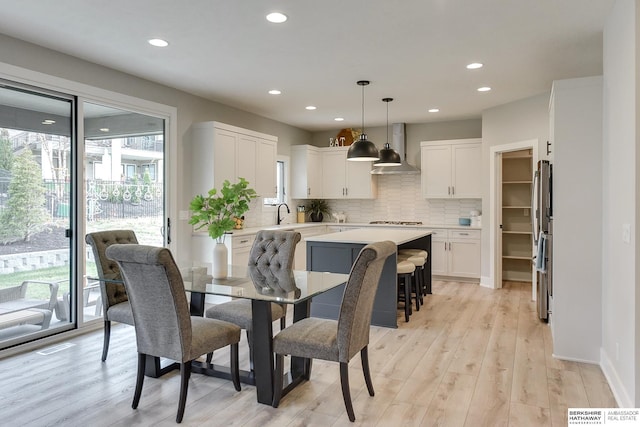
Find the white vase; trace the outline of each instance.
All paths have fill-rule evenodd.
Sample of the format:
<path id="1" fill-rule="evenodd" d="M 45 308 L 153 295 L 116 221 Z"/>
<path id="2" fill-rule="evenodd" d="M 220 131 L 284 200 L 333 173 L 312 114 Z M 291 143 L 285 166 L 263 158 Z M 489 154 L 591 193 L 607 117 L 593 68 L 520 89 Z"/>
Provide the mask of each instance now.
<path id="1" fill-rule="evenodd" d="M 228 249 L 224 243 L 216 243 L 213 250 L 213 256 L 212 275 L 214 279 L 219 279 L 226 278 L 228 271 Z"/>

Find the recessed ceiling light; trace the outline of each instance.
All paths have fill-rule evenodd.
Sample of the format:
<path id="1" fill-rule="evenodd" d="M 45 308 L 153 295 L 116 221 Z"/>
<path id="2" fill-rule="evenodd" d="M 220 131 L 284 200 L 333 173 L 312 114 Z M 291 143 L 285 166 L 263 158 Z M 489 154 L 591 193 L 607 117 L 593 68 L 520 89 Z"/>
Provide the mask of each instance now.
<path id="1" fill-rule="evenodd" d="M 284 14 L 280 12 L 272 12 L 267 15 L 266 18 L 269 22 L 276 23 L 282 23 L 286 21 L 287 21 L 288 17 Z"/>
<path id="2" fill-rule="evenodd" d="M 44 125 L 48 125 L 55 124 L 56 122 L 55 120 L 47 119 L 46 119 L 41 122 Z"/>
<path id="3" fill-rule="evenodd" d="M 432 108 L 427 111 L 430 113 L 436 113 L 440 111 L 439 108 Z"/>
<path id="4" fill-rule="evenodd" d="M 306 106 L 305 109 L 308 110 L 316 110 L 317 107 L 310 105 L 308 106 Z"/>
<path id="5" fill-rule="evenodd" d="M 100 128 L 99 130 L 102 132 L 108 132 L 109 130 L 109 128 Z"/>
<path id="6" fill-rule="evenodd" d="M 481 87 L 477 89 L 477 91 L 482 92 L 487 92 L 491 90 L 491 87 L 488 87 L 484 86 L 486 87 Z"/>
<path id="7" fill-rule="evenodd" d="M 333 120 L 338 121 L 344 121 L 344 118 L 340 117 L 337 117 Z"/>
<path id="8" fill-rule="evenodd" d="M 281 93 L 281 91 L 276 89 L 272 89 L 271 91 L 270 89 L 268 93 L 274 95 L 280 95 Z"/>
<path id="9" fill-rule="evenodd" d="M 481 63 L 471 63 L 466 66 L 467 69 L 478 69 L 483 67 L 483 64 Z"/>
<path id="10" fill-rule="evenodd" d="M 158 47 L 166 47 L 170 44 L 168 42 L 162 39 L 156 38 L 152 39 L 149 39 L 148 42 L 150 44 L 153 46 Z"/>

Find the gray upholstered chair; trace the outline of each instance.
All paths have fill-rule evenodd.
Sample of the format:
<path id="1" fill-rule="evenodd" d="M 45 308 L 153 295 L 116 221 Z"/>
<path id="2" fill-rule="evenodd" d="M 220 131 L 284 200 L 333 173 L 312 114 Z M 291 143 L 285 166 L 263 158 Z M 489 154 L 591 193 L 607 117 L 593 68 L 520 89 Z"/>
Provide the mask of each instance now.
<path id="1" fill-rule="evenodd" d="M 291 271 L 293 267 L 293 260 L 296 244 L 301 240 L 301 233 L 293 231 L 260 230 L 257 234 L 249 255 L 248 267 L 257 269 L 270 282 L 276 281 L 283 272 Z M 227 321 L 235 324 L 246 330 L 250 351 L 250 360 L 252 361 L 251 353 L 252 337 L 252 314 L 251 301 L 246 299 L 238 299 L 213 306 L 206 310 L 205 317 Z M 281 330 L 286 326 L 286 308 L 279 304 L 271 303 L 272 322 L 281 318 Z M 207 362 L 211 362 L 212 354 L 207 356 Z"/>
<path id="2" fill-rule="evenodd" d="M 138 244 L 135 233 L 131 230 L 109 230 L 86 234 L 85 240 L 92 248 L 97 271 L 100 282 L 101 299 L 103 307 L 104 319 L 104 337 L 102 357 L 102 361 L 106 360 L 108 352 L 110 339 L 111 321 L 127 324 L 133 326 L 133 317 L 124 284 L 107 281 L 111 280 L 120 281 L 122 277 L 117 263 L 107 258 L 105 254 L 107 247 L 114 244 Z"/>
<path id="3" fill-rule="evenodd" d="M 133 313 L 138 355 L 138 365 L 136 385 L 132 407 L 137 408 L 140 398 L 145 375 L 146 356 L 163 357 L 180 362 L 181 382 L 179 404 L 176 420 L 179 424 L 183 419 L 192 361 L 202 355 L 227 346 L 231 346 L 231 376 L 236 390 L 240 391 L 238 359 L 238 347 L 241 329 L 234 324 L 198 316 L 191 316 L 182 277 L 171 253 L 167 248 L 139 245 L 116 244 L 107 247 L 106 256 L 117 262 L 121 270 Z"/>
<path id="4" fill-rule="evenodd" d="M 385 260 L 396 251 L 396 245 L 388 240 L 367 245 L 362 249 L 352 267 L 344 292 L 338 320 L 314 318 L 305 318 L 284 329 L 273 338 L 273 349 L 276 354 L 276 364 L 273 407 L 278 407 L 282 392 L 282 386 L 284 355 L 311 359 L 316 358 L 340 363 L 340 373 L 343 398 L 349 419 L 353 422 L 355 418 L 350 395 L 348 373 L 348 363 L 356 353 L 360 351 L 364 377 L 370 397 L 375 395 L 369 370 L 368 355 L 369 332 L 373 304 Z M 309 380 L 311 367 L 310 360 L 305 369 L 304 377 Z"/>

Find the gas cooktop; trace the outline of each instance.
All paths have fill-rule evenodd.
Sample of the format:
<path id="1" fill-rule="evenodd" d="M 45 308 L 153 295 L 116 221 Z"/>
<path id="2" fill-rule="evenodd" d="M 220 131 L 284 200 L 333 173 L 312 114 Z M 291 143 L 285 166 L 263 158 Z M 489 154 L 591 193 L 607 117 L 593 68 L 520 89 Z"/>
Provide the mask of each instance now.
<path id="1" fill-rule="evenodd" d="M 371 221 L 370 224 L 381 224 L 400 225 L 422 225 L 422 221 L 395 221 L 382 220 L 378 221 Z"/>

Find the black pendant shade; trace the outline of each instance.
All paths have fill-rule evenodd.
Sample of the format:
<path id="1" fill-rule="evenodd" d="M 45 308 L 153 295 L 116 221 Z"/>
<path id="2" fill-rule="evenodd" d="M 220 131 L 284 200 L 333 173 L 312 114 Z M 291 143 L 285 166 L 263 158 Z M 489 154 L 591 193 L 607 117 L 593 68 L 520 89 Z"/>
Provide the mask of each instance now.
<path id="1" fill-rule="evenodd" d="M 387 141 L 383 149 L 382 148 L 379 152 L 380 159 L 374 163 L 374 166 L 380 166 L 384 167 L 389 166 L 397 166 L 401 165 L 401 160 L 399 154 L 394 150 L 390 147 L 389 140 L 389 121 L 388 117 L 389 107 L 389 102 L 393 101 L 393 98 L 384 98 L 381 100 L 387 104 L 387 121 L 386 125 Z"/>
<path id="2" fill-rule="evenodd" d="M 364 86 L 368 85 L 369 81 L 362 80 L 357 82 L 358 85 L 362 86 L 362 132 L 359 139 L 351 145 L 347 153 L 347 160 L 352 161 L 375 161 L 379 160 L 379 153 L 374 143 L 368 140 L 366 135 L 364 132 Z"/>
<path id="3" fill-rule="evenodd" d="M 401 160 L 399 155 L 396 151 L 391 148 L 389 143 L 386 143 L 384 148 L 379 151 L 379 155 L 380 159 L 374 163 L 374 166 L 397 166 L 401 165 Z"/>
<path id="4" fill-rule="evenodd" d="M 347 153 L 347 159 L 351 161 L 375 161 L 379 159 L 379 154 L 375 144 L 367 139 L 367 135 L 363 133 L 358 140 L 351 145 Z"/>

